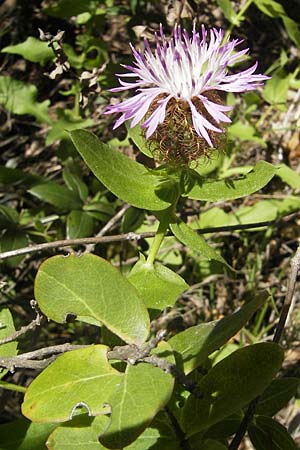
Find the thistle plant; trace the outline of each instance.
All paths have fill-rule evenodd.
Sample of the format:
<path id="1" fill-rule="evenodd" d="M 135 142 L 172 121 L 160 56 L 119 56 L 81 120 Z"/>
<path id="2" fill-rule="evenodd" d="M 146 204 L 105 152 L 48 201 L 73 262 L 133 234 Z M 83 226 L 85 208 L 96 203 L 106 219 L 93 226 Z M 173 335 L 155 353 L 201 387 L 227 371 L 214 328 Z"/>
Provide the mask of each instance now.
<path id="1" fill-rule="evenodd" d="M 222 200 L 228 201 L 247 196 L 266 186 L 276 173 L 276 168 L 261 160 L 243 177 L 226 179 L 203 176 L 193 164 L 213 150 L 221 149 L 232 107 L 226 104 L 225 93 L 240 93 L 255 90 L 269 77 L 256 73 L 257 63 L 236 72 L 235 65 L 248 59 L 248 49 L 239 49 L 242 41 L 225 37 L 223 30 L 201 28 L 200 33 L 194 23 L 191 34 L 176 24 L 171 38 L 166 38 L 161 26 L 152 51 L 149 41 L 144 40 L 144 50 L 137 50 L 131 45 L 134 60 L 133 65 L 123 65 L 127 72 L 119 75 L 119 87 L 113 88 L 112 92 L 132 91 L 132 96 L 108 107 L 105 114 L 120 114 L 113 128 L 129 123 L 129 133 L 140 151 L 159 159 L 153 170 L 128 157 L 86 130 L 75 130 L 70 133 L 73 143 L 87 165 L 102 184 L 126 205 L 123 211 L 137 211 L 142 217 L 149 212 L 157 219 L 156 232 L 150 233 L 152 239 L 149 250 L 140 253 L 138 260 L 126 275 L 104 259 L 88 252 L 79 257 L 75 254 L 48 258 L 39 268 L 35 281 L 35 298 L 42 314 L 49 319 L 62 324 L 75 320 L 101 328 L 101 340 L 93 345 L 56 347 L 52 356 L 40 361 L 33 361 L 35 357 L 52 354 L 32 352 L 0 361 L 4 368 L 25 367 L 43 369 L 26 390 L 22 410 L 24 416 L 32 421 L 42 449 L 46 440 L 48 449 L 75 448 L 86 450 L 87 441 L 93 449 L 164 450 L 236 450 L 253 416 L 255 408 L 245 413 L 248 404 L 254 401 L 258 411 L 248 430 L 257 450 L 268 450 L 260 446 L 261 436 L 271 436 L 276 448 L 295 450 L 294 443 L 284 428 L 271 418 L 297 391 L 298 382 L 290 381 L 286 390 L 286 380 L 273 380 L 283 364 L 283 351 L 279 343 L 289 307 L 286 308 L 273 342 L 251 343 L 215 360 L 216 352 L 238 333 L 257 311 L 267 303 L 268 292 L 259 292 L 232 314 L 224 318 L 206 323 L 199 323 L 175 334 L 161 318 L 168 307 L 174 307 L 178 298 L 189 286 L 182 276 L 160 261 L 159 251 L 167 233 L 201 258 L 217 264 L 233 276 L 235 271 L 218 251 L 177 214 L 178 201 L 187 199 L 211 202 Z M 287 299 L 290 305 L 300 261 L 299 250 Z M 145 235 L 138 229 L 117 238 L 137 242 Z M 274 393 L 278 387 L 282 394 L 278 399 Z"/>

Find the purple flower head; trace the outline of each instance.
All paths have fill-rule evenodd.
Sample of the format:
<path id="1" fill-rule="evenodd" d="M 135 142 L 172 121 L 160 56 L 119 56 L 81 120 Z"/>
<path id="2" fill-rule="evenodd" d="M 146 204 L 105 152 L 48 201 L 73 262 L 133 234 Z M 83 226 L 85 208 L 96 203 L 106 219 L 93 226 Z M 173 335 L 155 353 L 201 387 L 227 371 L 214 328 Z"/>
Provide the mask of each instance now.
<path id="1" fill-rule="evenodd" d="M 131 128 L 141 122 L 141 127 L 145 129 L 146 138 L 158 142 L 160 147 L 165 152 L 177 152 L 189 143 L 195 155 L 187 159 L 194 159 L 205 152 L 205 148 L 215 147 L 218 142 L 218 135 L 224 131 L 222 124 L 232 122 L 225 113 L 231 110 L 233 106 L 225 106 L 218 91 L 233 92 L 242 92 L 254 90 L 270 77 L 254 73 L 257 67 L 257 63 L 247 69 L 234 74 L 229 74 L 229 67 L 245 59 L 249 49 L 235 50 L 242 41 L 236 39 L 224 41 L 224 31 L 213 28 L 208 32 L 203 25 L 200 33 L 196 31 L 194 23 L 191 37 L 180 25 L 175 25 L 172 39 L 166 40 L 160 25 L 160 36 L 155 34 L 156 47 L 153 52 L 145 38 L 145 51 L 136 50 L 131 44 L 134 60 L 133 65 L 124 65 L 128 72 L 117 76 L 127 79 L 133 78 L 132 82 L 119 79 L 120 86 L 110 90 L 114 92 L 132 89 L 134 93 L 132 97 L 108 108 L 105 114 L 120 113 L 119 119 L 115 122 L 114 129 L 131 119 Z M 190 151 L 186 147 L 185 154 Z"/>

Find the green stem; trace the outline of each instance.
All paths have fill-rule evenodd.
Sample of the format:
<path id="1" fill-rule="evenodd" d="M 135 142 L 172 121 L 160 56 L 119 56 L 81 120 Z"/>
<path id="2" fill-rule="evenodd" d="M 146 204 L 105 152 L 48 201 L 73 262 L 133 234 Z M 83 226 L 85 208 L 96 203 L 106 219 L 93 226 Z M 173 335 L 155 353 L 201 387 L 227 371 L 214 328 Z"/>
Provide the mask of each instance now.
<path id="1" fill-rule="evenodd" d="M 244 5 L 239 12 L 236 17 L 237 23 L 241 20 L 243 15 L 253 2 L 255 0 L 247 0 Z M 235 24 L 231 23 L 224 37 L 224 42 L 227 40 L 232 31 L 235 26 Z"/>
<path id="2" fill-rule="evenodd" d="M 153 265 L 160 247 L 162 243 L 169 225 L 169 220 L 166 219 L 166 215 L 165 214 L 163 218 L 160 222 L 154 240 L 150 249 L 149 254 L 147 260 L 147 264 Z"/>
<path id="3" fill-rule="evenodd" d="M 14 391 L 25 393 L 26 392 L 26 388 L 22 386 L 16 385 L 12 383 L 9 383 L 4 381 L 0 381 L 0 388 L 1 388 Z"/>

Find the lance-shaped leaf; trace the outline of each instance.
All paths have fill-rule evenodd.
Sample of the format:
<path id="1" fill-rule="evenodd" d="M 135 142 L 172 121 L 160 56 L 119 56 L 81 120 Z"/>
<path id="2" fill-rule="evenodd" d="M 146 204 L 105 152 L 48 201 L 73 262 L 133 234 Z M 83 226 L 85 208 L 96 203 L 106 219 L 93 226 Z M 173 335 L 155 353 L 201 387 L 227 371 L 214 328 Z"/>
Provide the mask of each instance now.
<path id="1" fill-rule="evenodd" d="M 272 343 L 260 343 L 237 350 L 222 360 L 211 369 L 200 381 L 198 385 L 199 392 L 203 393 L 203 399 L 198 399 L 191 395 L 186 402 L 183 409 L 182 418 L 182 426 L 187 435 L 192 435 L 210 426 L 244 407 L 253 399 L 263 392 L 281 367 L 283 356 L 283 350 L 279 345 Z"/>
<path id="2" fill-rule="evenodd" d="M 97 136 L 85 130 L 75 130 L 70 133 L 72 139 L 75 146 L 88 166 L 94 174 L 110 191 L 123 200 L 138 208 L 152 210 L 162 210 L 168 208 L 173 201 L 176 194 L 176 189 L 174 181 L 165 179 L 155 175 L 146 169 L 143 165 L 136 162 L 106 144 L 100 142 Z"/>
<path id="3" fill-rule="evenodd" d="M 149 331 L 149 315 L 143 301 L 139 296 L 134 286 L 121 275 L 119 271 L 102 258 L 91 254 L 86 254 L 79 257 L 72 254 L 67 257 L 61 256 L 55 256 L 45 261 L 41 266 L 35 279 L 35 295 L 40 308 L 47 317 L 59 323 L 64 323 L 68 316 L 74 316 L 79 320 L 99 326 L 103 323 L 107 328 L 128 343 L 140 344 L 146 341 Z"/>
<path id="4" fill-rule="evenodd" d="M 77 408 L 84 407 L 91 416 L 99 415 L 108 413 L 108 408 L 105 406 L 109 397 L 116 389 L 122 378 L 122 374 L 116 370 L 108 363 L 106 354 L 107 354 L 108 347 L 101 345 L 97 345 L 69 352 L 62 355 L 49 366 L 31 383 L 26 392 L 22 406 L 22 412 L 26 417 L 35 422 L 62 422 L 71 420 Z"/>
<path id="5" fill-rule="evenodd" d="M 193 199 L 212 201 L 227 200 L 239 198 L 249 195 L 261 189 L 272 179 L 276 172 L 276 168 L 270 164 L 264 161 L 259 161 L 251 171 L 242 178 L 238 179 L 210 180 L 206 180 L 199 177 L 197 179 L 191 190 L 183 195 Z"/>
<path id="6" fill-rule="evenodd" d="M 181 332 L 174 336 L 168 341 L 175 352 L 177 362 L 180 368 L 184 369 L 185 373 L 189 373 L 197 367 L 205 362 L 206 358 L 212 353 L 218 349 L 223 345 L 241 329 L 248 321 L 259 307 L 264 303 L 268 296 L 267 292 L 263 292 L 258 297 L 245 304 L 239 311 L 222 319 L 197 325 L 189 328 Z"/>
<path id="7" fill-rule="evenodd" d="M 198 235 L 195 231 L 182 221 L 174 216 L 172 223 L 170 223 L 170 228 L 173 233 L 178 240 L 191 249 L 197 253 L 205 259 L 218 261 L 230 267 L 226 262 L 223 257 L 214 250 L 205 240 L 202 236 Z"/>
<path id="8" fill-rule="evenodd" d="M 174 383 L 174 379 L 171 374 L 165 372 L 160 368 L 145 363 L 141 363 L 137 365 L 128 365 L 122 381 L 117 388 L 108 401 L 110 407 L 112 412 L 111 417 L 111 424 L 108 429 L 100 438 L 101 443 L 106 447 L 113 449 L 124 448 L 135 440 L 147 427 L 159 410 L 161 410 L 170 399 L 172 392 Z M 171 349 L 167 343 L 161 342 L 156 350 L 157 356 L 160 356 L 172 363 L 174 362 Z"/>

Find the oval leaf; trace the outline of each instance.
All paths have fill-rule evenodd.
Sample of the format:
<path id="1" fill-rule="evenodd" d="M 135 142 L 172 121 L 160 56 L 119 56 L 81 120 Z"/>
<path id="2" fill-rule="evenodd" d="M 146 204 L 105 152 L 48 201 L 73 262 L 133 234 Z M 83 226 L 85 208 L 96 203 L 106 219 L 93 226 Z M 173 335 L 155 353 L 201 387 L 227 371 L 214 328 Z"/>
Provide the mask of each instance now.
<path id="1" fill-rule="evenodd" d="M 128 365 L 122 381 L 119 385 L 117 389 L 112 395 L 108 402 L 112 412 L 111 417 L 111 424 L 107 431 L 100 438 L 101 443 L 108 448 L 115 449 L 125 447 L 134 441 L 147 427 L 159 410 L 161 410 L 169 400 L 173 391 L 174 379 L 172 375 L 165 372 L 161 369 L 145 363 L 141 363 L 137 365 Z M 172 364 L 174 361 L 171 349 L 167 343 L 161 342 L 156 350 L 157 355 L 168 359 Z"/>
<path id="2" fill-rule="evenodd" d="M 64 186 L 62 186 L 54 182 L 49 182 L 36 185 L 29 190 L 28 192 L 37 197 L 41 200 L 46 202 L 60 209 L 64 210 L 68 210 L 77 209 L 82 207 L 82 202 L 79 197 L 70 190 Z"/>
<path id="3" fill-rule="evenodd" d="M 168 268 L 160 264 L 156 263 L 154 265 L 146 263 L 145 258 L 141 255 L 140 259 L 132 269 L 127 278 L 136 288 L 145 302 L 148 308 L 161 311 L 162 310 L 169 306 L 173 306 L 178 297 L 188 286 L 184 280 L 177 274 Z"/>
<path id="4" fill-rule="evenodd" d="M 118 197 L 134 206 L 142 209 L 157 210 L 162 210 L 168 208 L 173 201 L 173 184 L 162 182 L 160 177 L 154 175 L 147 170 L 143 165 L 136 162 L 106 144 L 100 142 L 97 136 L 85 130 L 75 130 L 70 133 L 72 139 L 75 146 L 88 166 L 97 178 L 113 193 Z"/>
<path id="5" fill-rule="evenodd" d="M 252 170 L 247 175 L 240 179 L 208 180 L 204 180 L 198 177 L 196 185 L 195 183 L 191 190 L 183 195 L 193 199 L 212 201 L 226 200 L 240 198 L 251 194 L 261 189 L 272 179 L 276 172 L 276 168 L 270 164 L 264 161 L 259 161 Z"/>
<path id="6" fill-rule="evenodd" d="M 22 412 L 26 417 L 35 422 L 63 422 L 71 419 L 76 410 L 76 406 L 85 406 L 88 411 L 89 415 L 96 415 L 107 414 L 108 409 L 104 407 L 111 393 L 116 390 L 122 378 L 122 374 L 114 369 L 107 361 L 107 353 L 108 347 L 101 345 L 97 345 L 69 352 L 62 355 L 50 365 L 31 383 L 26 392 L 22 406 Z"/>
<path id="7" fill-rule="evenodd" d="M 183 409 L 182 426 L 188 435 L 192 435 L 206 428 L 228 416 L 247 405 L 252 400 L 264 391 L 281 366 L 283 358 L 283 351 L 281 347 L 276 344 L 270 343 L 260 343 L 237 350 L 222 360 L 211 369 L 200 381 L 198 387 L 203 396 L 200 401 L 191 395 L 186 402 Z"/>
<path id="8" fill-rule="evenodd" d="M 61 256 L 55 256 L 45 261 L 41 266 L 35 279 L 35 296 L 41 309 L 46 316 L 55 321 L 61 323 L 65 322 L 68 314 L 75 315 L 77 319 L 100 326 L 102 322 L 109 329 L 128 343 L 141 344 L 146 340 L 149 332 L 149 316 L 143 301 L 139 296 L 135 288 L 113 267 L 105 260 L 89 253 L 79 257 L 72 254 L 67 257 Z"/>

